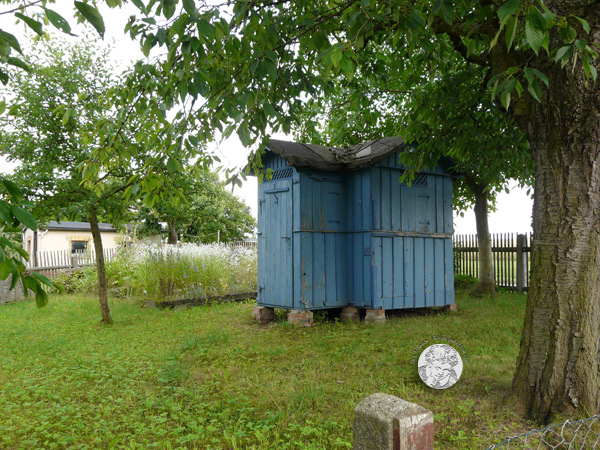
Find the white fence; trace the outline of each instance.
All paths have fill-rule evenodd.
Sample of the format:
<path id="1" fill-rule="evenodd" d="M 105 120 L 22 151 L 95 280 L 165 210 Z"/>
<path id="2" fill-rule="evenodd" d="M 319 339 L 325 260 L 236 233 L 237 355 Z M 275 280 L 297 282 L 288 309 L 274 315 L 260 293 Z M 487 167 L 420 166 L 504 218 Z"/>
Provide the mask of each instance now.
<path id="1" fill-rule="evenodd" d="M 94 251 L 72 253 L 69 251 L 47 251 L 45 252 L 38 252 L 31 254 L 28 261 L 23 261 L 28 270 L 37 272 L 52 279 L 62 273 L 79 270 L 96 264 L 96 256 Z M 0 281 L 0 304 L 15 302 L 24 299 L 24 293 L 20 280 L 12 291 L 9 289 L 11 282 L 12 276 L 8 276 L 7 280 Z M 104 258 L 107 263 L 116 257 L 116 249 L 103 249 Z"/>

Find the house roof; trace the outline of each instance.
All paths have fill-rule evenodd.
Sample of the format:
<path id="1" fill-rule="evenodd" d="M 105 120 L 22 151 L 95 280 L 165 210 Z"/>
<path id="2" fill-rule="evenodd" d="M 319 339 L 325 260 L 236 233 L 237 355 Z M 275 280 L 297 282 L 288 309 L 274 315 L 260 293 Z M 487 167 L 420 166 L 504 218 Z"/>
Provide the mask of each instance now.
<path id="1" fill-rule="evenodd" d="M 63 222 L 51 221 L 40 227 L 49 230 L 60 230 L 83 231 L 91 231 L 90 223 L 86 222 Z M 109 232 L 116 232 L 117 230 L 111 224 L 105 223 L 99 223 L 99 227 L 100 231 Z"/>
<path id="2" fill-rule="evenodd" d="M 391 137 L 378 139 L 348 147 L 341 148 L 270 139 L 267 149 L 285 159 L 291 166 L 330 171 L 339 171 L 359 168 L 376 162 L 396 152 L 405 143 L 402 137 Z"/>

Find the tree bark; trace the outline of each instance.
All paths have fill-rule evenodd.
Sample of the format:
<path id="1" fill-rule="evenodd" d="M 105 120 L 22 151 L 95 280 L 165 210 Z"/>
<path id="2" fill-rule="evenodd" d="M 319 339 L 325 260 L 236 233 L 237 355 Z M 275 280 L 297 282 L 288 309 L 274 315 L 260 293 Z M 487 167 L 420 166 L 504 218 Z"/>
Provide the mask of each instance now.
<path id="1" fill-rule="evenodd" d="M 466 176 L 466 182 L 475 198 L 474 210 L 475 214 L 478 243 L 479 269 L 479 274 L 478 283 L 474 293 L 477 295 L 488 295 L 495 292 L 495 285 L 491 235 L 489 231 L 488 214 L 489 195 L 486 189 L 488 187 L 482 185 L 474 180 Z"/>
<path id="2" fill-rule="evenodd" d="M 174 245 L 178 243 L 178 236 L 177 231 L 175 227 L 174 222 L 171 218 L 167 218 L 168 230 L 168 244 L 172 244 Z"/>
<path id="3" fill-rule="evenodd" d="M 533 221 L 534 236 L 532 260 L 532 272 L 520 349 L 513 385 L 515 393 L 523 399 L 529 416 L 540 423 L 547 423 L 553 414 L 568 405 L 583 408 L 587 416 L 600 412 L 600 98 L 598 84 L 584 79 L 579 66 L 574 72 L 567 66 L 564 70 L 552 65 L 543 69 L 551 81 L 549 92 L 541 103 L 531 102 L 527 115 L 521 118 L 532 148 L 536 167 Z"/>
<path id="4" fill-rule="evenodd" d="M 113 323 L 108 303 L 107 294 L 107 284 L 103 248 L 96 210 L 92 209 L 90 212 L 90 226 L 93 239 L 96 256 L 96 263 L 98 278 L 98 292 L 102 318 L 102 322 L 109 325 Z"/>

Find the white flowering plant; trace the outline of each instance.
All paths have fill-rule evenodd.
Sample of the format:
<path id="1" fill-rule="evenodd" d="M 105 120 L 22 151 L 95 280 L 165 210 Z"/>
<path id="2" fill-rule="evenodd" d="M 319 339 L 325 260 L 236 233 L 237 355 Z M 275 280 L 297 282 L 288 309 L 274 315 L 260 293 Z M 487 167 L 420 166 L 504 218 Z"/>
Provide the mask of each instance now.
<path id="1" fill-rule="evenodd" d="M 232 247 L 225 244 L 193 244 L 187 243 L 178 245 L 137 245 L 121 249 L 116 258 L 108 265 L 114 265 L 116 270 L 106 270 L 111 273 L 109 284 L 119 287 L 120 291 L 129 296 L 142 297 L 158 301 L 167 300 L 215 296 L 257 291 L 257 254 L 256 249 L 245 247 Z"/>

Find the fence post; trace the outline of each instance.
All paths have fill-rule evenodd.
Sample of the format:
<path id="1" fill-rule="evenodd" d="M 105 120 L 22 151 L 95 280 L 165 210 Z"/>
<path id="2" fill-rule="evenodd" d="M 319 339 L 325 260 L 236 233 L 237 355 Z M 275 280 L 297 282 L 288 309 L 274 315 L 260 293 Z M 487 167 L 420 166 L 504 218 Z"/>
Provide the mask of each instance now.
<path id="1" fill-rule="evenodd" d="M 79 265 L 79 260 L 78 256 L 76 252 L 75 252 L 71 254 L 71 265 L 73 269 L 77 269 Z"/>
<path id="2" fill-rule="evenodd" d="M 521 292 L 525 291 L 527 285 L 528 269 L 526 259 L 526 254 L 524 250 L 526 243 L 526 235 L 522 234 L 517 234 L 516 259 L 516 263 L 517 291 Z"/>
<path id="3" fill-rule="evenodd" d="M 433 450 L 433 413 L 420 406 L 390 395 L 376 392 L 363 400 L 355 407 L 353 450 Z"/>

